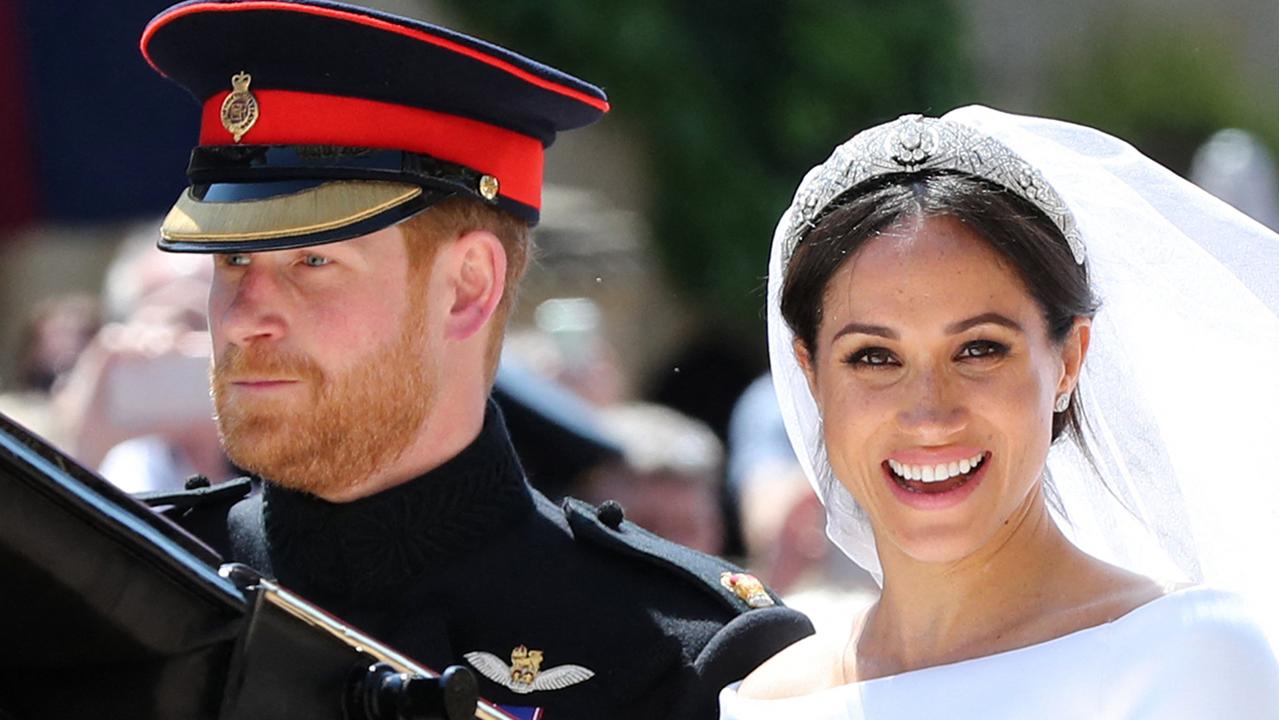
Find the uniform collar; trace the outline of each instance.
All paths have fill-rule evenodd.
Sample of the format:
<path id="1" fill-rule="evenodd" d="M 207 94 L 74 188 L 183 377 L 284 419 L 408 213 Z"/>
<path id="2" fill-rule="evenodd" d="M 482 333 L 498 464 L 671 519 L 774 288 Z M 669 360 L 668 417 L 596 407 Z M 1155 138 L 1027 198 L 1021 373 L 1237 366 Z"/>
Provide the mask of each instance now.
<path id="1" fill-rule="evenodd" d="M 267 483 L 264 492 L 263 520 L 273 568 L 281 582 L 318 600 L 330 596 L 352 599 L 393 589 L 419 576 L 444 560 L 483 547 L 507 531 L 534 508 L 532 497 L 497 406 L 490 400 L 480 434 L 466 449 L 444 464 L 412 480 L 369 497 L 346 503 L 334 503 Z"/>

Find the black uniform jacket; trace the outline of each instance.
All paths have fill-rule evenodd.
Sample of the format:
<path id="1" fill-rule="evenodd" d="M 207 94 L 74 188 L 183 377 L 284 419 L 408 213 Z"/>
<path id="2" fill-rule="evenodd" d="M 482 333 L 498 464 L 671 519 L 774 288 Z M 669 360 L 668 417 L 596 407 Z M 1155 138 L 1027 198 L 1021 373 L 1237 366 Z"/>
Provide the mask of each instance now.
<path id="1" fill-rule="evenodd" d="M 338 505 L 266 483 L 262 493 L 229 503 L 234 491 L 218 488 L 221 500 L 183 509 L 175 519 L 233 560 L 249 564 L 363 631 L 437 671 L 458 663 L 475 671 L 483 697 L 504 706 L 543 708 L 546 720 L 566 718 L 715 718 L 717 690 L 813 630 L 806 617 L 779 604 L 754 608 L 720 581 L 724 573 L 740 571 L 723 561 L 666 541 L 622 519 L 620 508 L 609 502 L 597 509 L 571 499 L 558 507 L 527 484 L 499 412 L 491 402 L 480 436 L 454 459 L 418 478 L 371 497 Z M 772 595 L 753 604 L 769 605 Z"/>

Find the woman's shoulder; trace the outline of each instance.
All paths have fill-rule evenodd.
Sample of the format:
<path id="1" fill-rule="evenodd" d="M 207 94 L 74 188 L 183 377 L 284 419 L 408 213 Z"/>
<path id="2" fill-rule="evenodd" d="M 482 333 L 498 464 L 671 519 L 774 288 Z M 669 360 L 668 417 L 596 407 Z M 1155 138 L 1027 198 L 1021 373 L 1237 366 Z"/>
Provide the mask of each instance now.
<path id="1" fill-rule="evenodd" d="M 743 698 L 762 700 L 789 698 L 812 693 L 842 684 L 842 680 L 839 676 L 843 648 L 848 639 L 818 633 L 796 642 L 764 662 L 742 681 L 736 692 Z"/>
<path id="2" fill-rule="evenodd" d="M 1118 702 L 1162 707 L 1165 713 L 1151 715 L 1163 717 L 1279 717 L 1279 656 L 1258 621 L 1254 607 L 1240 595 L 1215 588 L 1196 586 L 1167 594 L 1137 609 L 1116 623 L 1107 650 L 1106 683 L 1113 688 L 1112 698 Z"/>
<path id="3" fill-rule="evenodd" d="M 1265 634 L 1258 622 L 1255 606 L 1239 594 L 1210 586 L 1196 585 L 1173 590 L 1136 608 L 1123 617 L 1115 625 L 1128 633 L 1150 635 L 1152 642 L 1149 646 L 1167 645 L 1192 646 L 1196 643 L 1240 645 L 1267 644 Z"/>

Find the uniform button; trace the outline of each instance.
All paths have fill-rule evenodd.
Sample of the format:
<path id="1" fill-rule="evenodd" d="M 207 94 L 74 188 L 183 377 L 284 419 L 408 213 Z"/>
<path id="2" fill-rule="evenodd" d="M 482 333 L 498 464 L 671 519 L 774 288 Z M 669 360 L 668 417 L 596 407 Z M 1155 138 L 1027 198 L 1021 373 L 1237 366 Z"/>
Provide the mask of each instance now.
<path id="1" fill-rule="evenodd" d="M 196 474 L 186 478 L 184 486 L 187 491 L 211 487 L 211 482 L 208 477 L 200 474 Z"/>
<path id="2" fill-rule="evenodd" d="M 606 526 L 614 530 L 618 529 L 624 518 L 624 511 L 621 505 L 617 502 L 613 500 L 608 500 L 598 506 L 596 512 L 598 520 Z"/>

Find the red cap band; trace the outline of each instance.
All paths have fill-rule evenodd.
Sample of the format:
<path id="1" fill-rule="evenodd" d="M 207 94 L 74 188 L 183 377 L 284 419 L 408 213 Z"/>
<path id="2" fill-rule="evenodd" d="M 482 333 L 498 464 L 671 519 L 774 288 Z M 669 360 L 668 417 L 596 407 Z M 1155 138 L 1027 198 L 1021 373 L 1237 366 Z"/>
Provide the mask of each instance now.
<path id="1" fill-rule="evenodd" d="M 363 99 L 292 91 L 254 88 L 250 89 L 259 106 L 259 114 L 251 129 L 241 138 L 241 144 L 266 145 L 332 145 L 400 150 L 423 154 L 493 176 L 499 180 L 499 195 L 539 210 L 544 150 L 538 139 L 475 120 L 424 109 Z M 222 126 L 221 106 L 229 91 L 216 94 L 204 103 L 199 144 L 211 146 L 236 144 L 231 133 Z"/>

